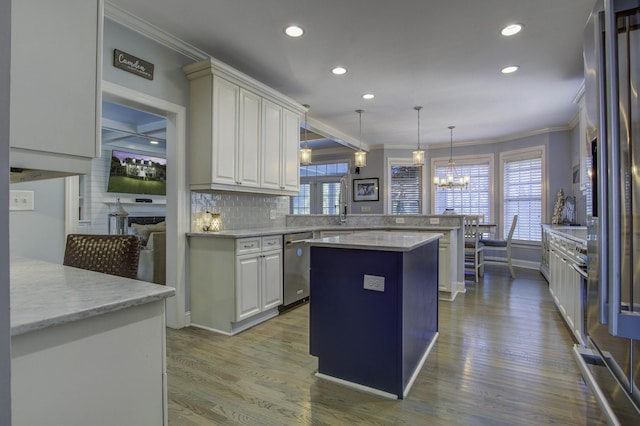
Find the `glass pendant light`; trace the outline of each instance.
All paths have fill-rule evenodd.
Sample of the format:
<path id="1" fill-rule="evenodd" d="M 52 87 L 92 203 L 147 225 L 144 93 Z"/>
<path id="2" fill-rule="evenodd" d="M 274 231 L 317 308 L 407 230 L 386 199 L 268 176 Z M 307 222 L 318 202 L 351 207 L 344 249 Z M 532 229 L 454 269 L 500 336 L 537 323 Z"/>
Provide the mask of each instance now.
<path id="1" fill-rule="evenodd" d="M 421 150 L 420 143 L 420 111 L 422 108 L 422 106 L 415 106 L 414 108 L 418 113 L 418 139 L 417 150 L 413 152 L 413 165 L 415 166 L 419 166 L 424 165 L 424 152 L 425 151 Z"/>
<path id="2" fill-rule="evenodd" d="M 453 130 L 456 126 L 449 126 L 451 136 L 450 147 L 450 158 L 448 162 L 447 169 L 444 177 L 434 176 L 434 185 L 438 188 L 458 188 L 460 189 L 467 188 L 470 182 L 470 176 L 461 176 L 458 172 L 452 159 L 452 150 Z"/>
<path id="3" fill-rule="evenodd" d="M 307 134 L 308 122 L 307 113 L 310 105 L 302 105 L 306 108 L 305 112 L 304 133 L 304 141 L 305 139 L 304 148 L 300 148 L 300 165 L 307 165 L 311 164 L 312 160 L 312 149 L 308 148 L 307 139 Z"/>
<path id="4" fill-rule="evenodd" d="M 359 109 L 355 111 L 359 114 L 360 132 L 359 130 L 360 137 L 359 135 L 360 145 L 359 150 L 355 154 L 355 167 L 362 167 L 366 166 L 366 152 L 362 151 L 362 113 L 365 110 Z"/>

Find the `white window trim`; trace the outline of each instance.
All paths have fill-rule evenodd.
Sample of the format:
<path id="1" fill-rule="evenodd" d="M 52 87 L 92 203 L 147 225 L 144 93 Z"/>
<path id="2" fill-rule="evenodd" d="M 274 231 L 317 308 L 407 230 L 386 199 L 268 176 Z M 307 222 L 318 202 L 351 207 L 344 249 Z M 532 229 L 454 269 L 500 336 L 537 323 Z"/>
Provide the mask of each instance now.
<path id="1" fill-rule="evenodd" d="M 479 162 L 489 161 L 489 213 L 490 217 L 495 218 L 494 212 L 495 200 L 494 169 L 495 155 L 493 154 L 482 154 L 478 155 L 473 155 L 457 156 L 453 159 L 456 165 L 463 164 L 476 164 Z M 431 199 L 430 204 L 431 211 L 437 214 L 435 211 L 435 193 L 436 189 L 433 183 L 433 175 L 429 181 Z M 431 169 L 432 174 L 435 173 L 436 165 L 438 163 L 447 163 L 451 157 L 431 157 Z"/>
<path id="2" fill-rule="evenodd" d="M 384 205 L 384 214 L 391 214 L 392 207 L 391 186 L 392 179 L 391 172 L 392 166 L 414 166 L 412 159 L 406 158 L 392 158 L 387 158 L 386 175 L 385 195 L 386 201 Z M 421 168 L 422 191 L 421 195 L 422 199 L 422 209 L 421 214 L 427 214 L 427 207 L 426 188 L 429 182 L 426 178 L 426 168 L 423 164 Z"/>
<path id="3" fill-rule="evenodd" d="M 500 167 L 500 200 L 504 200 L 504 162 L 509 160 L 514 161 L 528 159 L 534 157 L 540 156 L 542 160 L 542 168 L 541 173 L 542 177 L 541 224 L 546 223 L 547 202 L 547 176 L 546 169 L 547 161 L 545 145 L 541 145 L 532 147 L 507 151 L 501 152 L 499 157 Z M 511 224 L 504 224 L 504 202 L 501 201 L 501 208 L 500 217 L 496 218 L 496 223 L 499 225 L 495 235 L 503 235 L 505 227 Z M 514 240 L 513 244 L 524 245 L 540 245 L 541 242 L 525 240 Z"/>

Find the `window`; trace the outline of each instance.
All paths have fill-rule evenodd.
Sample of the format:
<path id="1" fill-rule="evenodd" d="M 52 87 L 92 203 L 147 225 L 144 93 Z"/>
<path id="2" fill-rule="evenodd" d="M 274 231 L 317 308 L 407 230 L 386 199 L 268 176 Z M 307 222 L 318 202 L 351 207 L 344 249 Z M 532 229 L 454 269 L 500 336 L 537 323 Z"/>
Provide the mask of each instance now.
<path id="1" fill-rule="evenodd" d="M 387 161 L 387 179 L 389 191 L 386 201 L 385 207 L 387 214 L 392 214 L 396 215 L 405 214 L 422 214 L 426 213 L 424 204 L 425 196 L 425 189 L 424 185 L 425 175 L 424 167 L 420 166 L 414 166 L 411 159 L 403 158 L 389 158 Z"/>
<path id="2" fill-rule="evenodd" d="M 469 158 L 458 158 L 455 162 L 455 166 L 461 176 L 470 176 L 470 183 L 466 189 L 434 188 L 434 214 L 441 214 L 448 209 L 453 209 L 455 214 L 472 215 L 483 215 L 485 221 L 491 222 L 491 183 L 493 156 L 486 155 Z M 433 159 L 432 166 L 435 176 L 445 176 L 447 169 L 448 159 Z"/>
<path id="3" fill-rule="evenodd" d="M 347 175 L 349 170 L 349 164 L 346 160 L 345 162 L 305 165 L 300 167 L 300 191 L 298 195 L 291 197 L 290 206 L 290 210 L 291 214 L 338 214 L 338 209 L 340 185 L 340 178 Z"/>
<path id="4" fill-rule="evenodd" d="M 541 228 L 543 207 L 543 192 L 542 177 L 544 173 L 543 169 L 544 147 L 538 147 L 534 149 L 508 152 L 501 154 L 501 161 L 503 184 L 503 234 L 506 239 L 514 215 L 518 215 L 517 225 L 513 236 L 513 240 L 536 241 L 541 241 Z"/>
<path id="5" fill-rule="evenodd" d="M 421 166 L 397 166 L 391 166 L 391 207 L 390 214 L 418 214 L 422 213 L 422 191 Z"/>

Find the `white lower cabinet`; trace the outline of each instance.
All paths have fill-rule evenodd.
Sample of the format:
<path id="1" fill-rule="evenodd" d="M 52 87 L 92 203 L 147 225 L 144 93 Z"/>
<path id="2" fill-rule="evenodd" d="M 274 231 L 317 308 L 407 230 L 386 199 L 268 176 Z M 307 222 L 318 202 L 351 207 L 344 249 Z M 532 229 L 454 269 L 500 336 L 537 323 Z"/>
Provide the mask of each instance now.
<path id="1" fill-rule="evenodd" d="M 205 236 L 191 236 L 189 240 L 190 249 L 191 303 L 191 325 L 233 335 L 261 322 L 278 315 L 278 306 L 282 304 L 283 296 L 282 235 L 236 239 Z"/>
<path id="2" fill-rule="evenodd" d="M 584 330 L 583 315 L 583 303 L 584 291 L 580 274 L 571 265 L 579 262 L 576 255 L 579 251 L 579 245 L 552 233 L 549 237 L 549 290 L 557 307 L 574 336 L 580 344 L 584 344 L 583 337 Z"/>
<path id="3" fill-rule="evenodd" d="M 238 255 L 236 261 L 236 321 L 242 321 L 264 311 L 278 307 L 282 302 L 283 297 L 282 290 L 282 277 L 283 273 L 281 244 L 278 242 L 280 249 L 266 251 L 262 250 L 258 253 Z M 263 247 L 270 241 L 274 241 L 273 237 L 266 238 Z M 242 240 L 238 240 L 238 245 L 242 244 Z M 277 236 L 278 240 L 283 237 Z"/>

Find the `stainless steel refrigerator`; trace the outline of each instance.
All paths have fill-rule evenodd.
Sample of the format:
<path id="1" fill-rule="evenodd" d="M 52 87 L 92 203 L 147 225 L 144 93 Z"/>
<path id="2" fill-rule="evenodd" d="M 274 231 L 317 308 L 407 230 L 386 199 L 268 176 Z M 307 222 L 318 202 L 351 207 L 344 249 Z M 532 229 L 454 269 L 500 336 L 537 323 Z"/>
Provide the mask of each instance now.
<path id="1" fill-rule="evenodd" d="M 587 140 L 580 142 L 588 144 L 591 154 L 590 182 L 587 211 L 588 239 L 587 291 L 585 317 L 587 343 L 585 349 L 577 344 L 573 350 L 585 380 L 593 392 L 610 424 L 640 424 L 640 105 L 639 101 L 640 79 L 640 0 L 602 0 L 597 3 L 586 27 L 584 42 L 585 74 L 585 94 L 587 117 Z"/>

